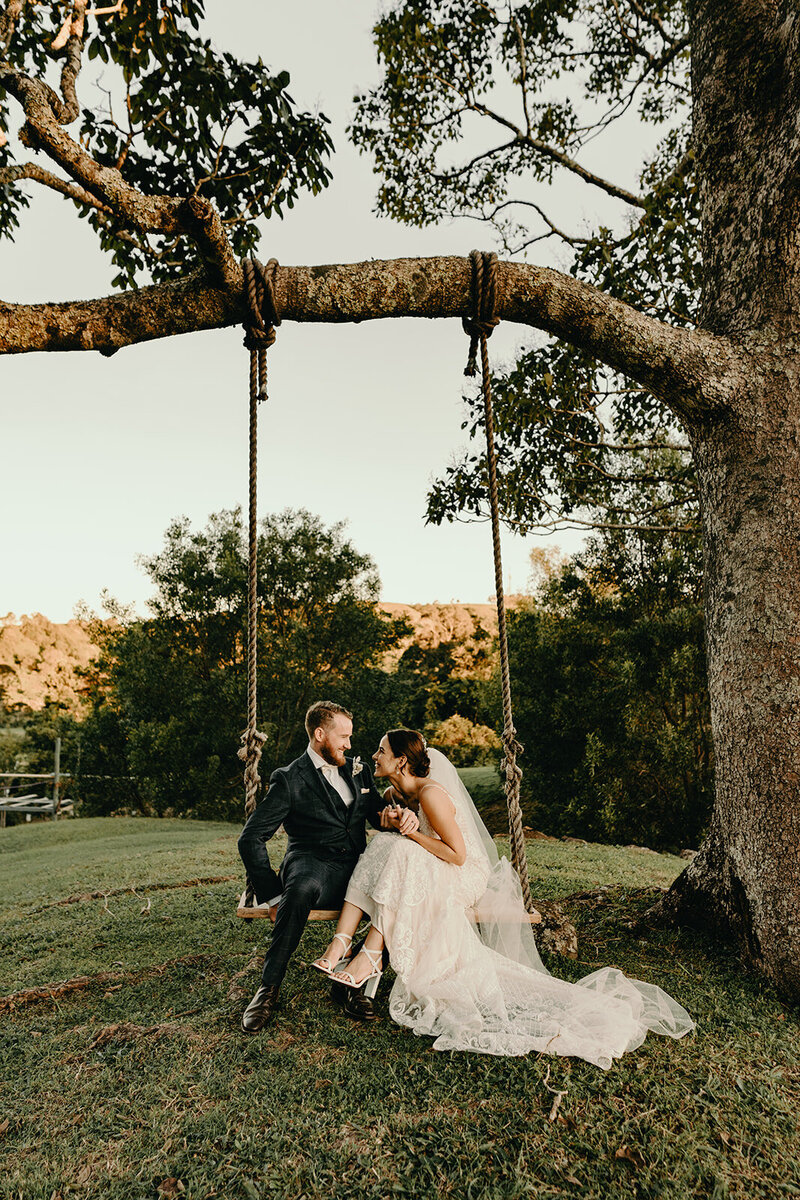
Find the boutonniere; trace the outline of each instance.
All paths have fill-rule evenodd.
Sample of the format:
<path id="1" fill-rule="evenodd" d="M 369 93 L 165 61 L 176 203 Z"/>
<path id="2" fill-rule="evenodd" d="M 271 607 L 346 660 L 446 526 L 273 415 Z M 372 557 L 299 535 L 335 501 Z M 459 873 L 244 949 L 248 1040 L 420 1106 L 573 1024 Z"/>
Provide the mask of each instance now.
<path id="1" fill-rule="evenodd" d="M 362 771 L 364 765 L 360 757 L 361 756 L 356 756 L 353 761 L 352 768 L 352 773 L 354 778 L 358 776 Z"/>

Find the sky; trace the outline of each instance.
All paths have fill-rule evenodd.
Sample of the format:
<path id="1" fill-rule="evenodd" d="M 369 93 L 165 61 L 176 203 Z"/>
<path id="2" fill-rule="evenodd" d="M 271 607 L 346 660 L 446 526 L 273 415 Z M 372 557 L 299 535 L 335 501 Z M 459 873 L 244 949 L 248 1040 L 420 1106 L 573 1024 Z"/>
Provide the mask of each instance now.
<path id="1" fill-rule="evenodd" d="M 41 612 L 56 622 L 70 620 L 79 601 L 98 611 L 103 590 L 143 615 L 152 588 L 136 557 L 158 552 L 170 520 L 185 515 L 199 529 L 214 511 L 247 504 L 247 357 L 239 328 L 187 335 L 124 349 L 110 359 L 86 353 L 20 355 L 0 359 L 5 516 L 0 533 L 0 615 Z M 259 416 L 259 511 L 306 508 L 329 523 L 346 521 L 349 539 L 378 565 L 385 601 L 485 603 L 494 594 L 491 537 L 488 524 L 424 525 L 427 488 L 464 446 L 463 368 L 468 344 L 458 321 L 388 320 L 333 326 L 284 323 L 269 357 L 270 400 Z M 272 0 L 209 0 L 207 33 L 219 47 L 290 72 L 292 98 L 302 107 L 328 114 L 336 147 L 332 184 L 321 196 L 302 198 L 284 220 L 262 221 L 258 257 L 293 265 L 468 252 L 475 247 L 494 249 L 491 231 L 465 220 L 418 231 L 372 214 L 377 182 L 369 161 L 349 147 L 345 134 L 355 92 L 378 79 L 370 32 L 378 6 L 359 0 L 298 0 L 290 5 Z M 23 302 L 85 298 L 111 293 L 112 269 L 69 203 L 39 187 L 14 242 L 0 242 L 0 293 L 5 300 Z M 614 201 L 566 176 L 554 181 L 559 218 L 572 226 L 622 219 Z M 524 539 L 506 531 L 502 548 L 506 591 L 526 590 L 532 549 L 546 544 L 570 552 L 581 544 L 576 533 Z M 635 130 L 627 129 L 583 157 L 587 165 L 608 168 L 607 155 L 615 155 L 614 178 L 633 186 L 639 157 Z M 502 323 L 489 343 L 493 362 L 510 361 L 532 332 Z M 558 266 L 546 242 L 535 247 L 535 261 Z M 89 81 L 81 77 L 85 99 L 92 99 Z"/>

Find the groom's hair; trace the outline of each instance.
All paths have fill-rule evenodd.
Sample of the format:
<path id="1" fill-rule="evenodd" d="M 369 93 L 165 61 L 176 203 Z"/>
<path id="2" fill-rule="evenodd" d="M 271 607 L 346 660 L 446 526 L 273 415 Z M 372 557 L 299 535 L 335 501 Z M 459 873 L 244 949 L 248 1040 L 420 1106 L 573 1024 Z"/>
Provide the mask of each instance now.
<path id="1" fill-rule="evenodd" d="M 315 702 L 307 711 L 305 719 L 305 727 L 310 741 L 316 728 L 329 726 L 336 715 L 341 715 L 353 721 L 353 714 L 337 703 L 322 700 Z"/>

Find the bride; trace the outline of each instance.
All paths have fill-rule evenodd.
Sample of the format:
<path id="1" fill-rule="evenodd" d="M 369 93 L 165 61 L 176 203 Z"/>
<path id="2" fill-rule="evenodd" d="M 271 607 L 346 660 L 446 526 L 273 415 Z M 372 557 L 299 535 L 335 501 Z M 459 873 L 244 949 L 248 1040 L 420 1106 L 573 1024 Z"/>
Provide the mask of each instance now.
<path id="1" fill-rule="evenodd" d="M 626 978 L 617 968 L 603 968 L 573 984 L 550 976 L 538 955 L 515 872 L 506 858 L 501 859 L 454 767 L 442 753 L 427 747 L 420 733 L 402 728 L 385 734 L 374 757 L 376 776 L 390 782 L 381 823 L 390 831 L 374 835 L 354 869 L 334 937 L 324 956 L 313 966 L 354 988 L 380 975 L 384 946 L 397 977 L 388 1002 L 391 1018 L 421 1035 L 432 1035 L 437 1050 L 468 1050 L 498 1055 L 521 1055 L 533 1051 L 578 1057 L 607 1070 L 620 1055 L 639 1046 L 649 1030 L 679 1039 L 695 1027 L 687 1012 L 659 987 Z M 419 830 L 403 835 L 396 831 L 403 806 L 419 808 Z M 349 959 L 350 943 L 364 913 L 372 921 L 361 951 Z"/>

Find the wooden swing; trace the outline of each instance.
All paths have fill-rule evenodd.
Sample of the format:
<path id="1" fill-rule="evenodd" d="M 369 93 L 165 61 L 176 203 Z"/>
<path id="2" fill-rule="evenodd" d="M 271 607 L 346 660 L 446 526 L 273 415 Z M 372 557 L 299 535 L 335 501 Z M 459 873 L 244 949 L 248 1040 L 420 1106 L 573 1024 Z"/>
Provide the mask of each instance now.
<path id="1" fill-rule="evenodd" d="M 522 749 L 516 738 L 512 710 L 501 553 L 496 457 L 487 340 L 500 320 L 498 297 L 498 261 L 495 253 L 471 251 L 471 317 L 463 319 L 463 326 L 471 341 L 465 376 L 477 374 L 477 353 L 480 348 L 482 383 L 500 656 L 504 726 L 503 735 L 505 784 L 512 862 L 519 877 L 527 918 L 532 923 L 539 923 L 542 917 L 534 908 L 531 896 L 519 794 L 522 773 L 515 758 Z M 245 821 L 255 809 L 260 779 L 258 768 L 265 737 L 256 727 L 257 689 L 257 412 L 259 403 L 267 399 L 267 349 L 274 343 L 280 319 L 275 300 L 274 281 L 277 259 L 270 259 L 265 267 L 253 256 L 243 261 L 245 300 L 248 310 L 244 343 L 250 354 L 249 423 L 249 571 L 248 576 L 247 725 L 238 754 L 244 762 Z M 249 878 L 239 900 L 236 915 L 247 920 L 269 917 L 269 906 L 257 904 Z M 309 921 L 337 920 L 340 910 L 317 909 L 310 912 Z M 480 921 L 480 911 L 472 911 L 472 919 Z"/>

